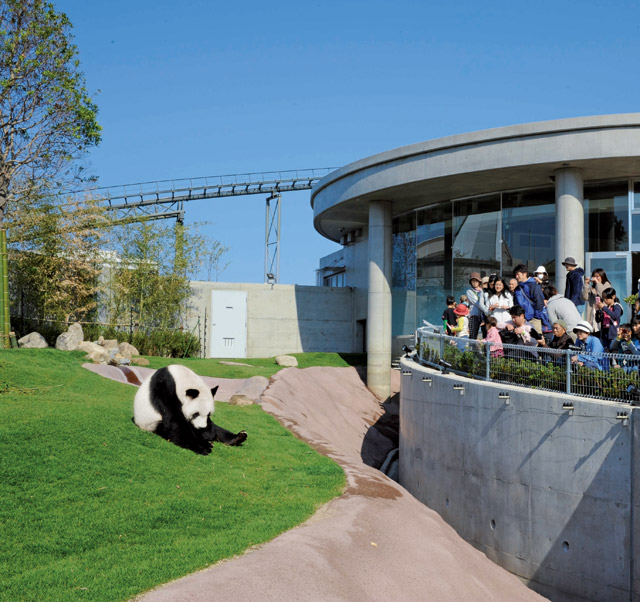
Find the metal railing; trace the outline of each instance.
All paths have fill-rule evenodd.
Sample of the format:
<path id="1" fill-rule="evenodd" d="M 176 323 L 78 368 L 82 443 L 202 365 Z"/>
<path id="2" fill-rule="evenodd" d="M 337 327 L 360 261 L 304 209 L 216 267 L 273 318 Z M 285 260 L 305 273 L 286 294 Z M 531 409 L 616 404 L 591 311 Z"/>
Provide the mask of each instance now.
<path id="1" fill-rule="evenodd" d="M 426 328 L 416 330 L 416 358 L 420 363 L 455 373 L 480 379 L 542 390 L 554 391 L 586 397 L 632 403 L 640 403 L 640 355 L 600 353 L 587 353 L 578 349 L 558 350 L 535 346 L 495 343 L 448 336 Z"/>

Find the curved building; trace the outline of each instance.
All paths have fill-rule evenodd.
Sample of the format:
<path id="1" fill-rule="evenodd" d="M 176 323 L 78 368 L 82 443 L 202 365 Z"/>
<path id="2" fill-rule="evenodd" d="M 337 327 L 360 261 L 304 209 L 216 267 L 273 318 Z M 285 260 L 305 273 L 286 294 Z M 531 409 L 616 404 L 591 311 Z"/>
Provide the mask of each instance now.
<path id="1" fill-rule="evenodd" d="M 458 296 L 466 290 L 469 271 L 510 276 L 514 266 L 522 262 L 532 270 L 543 264 L 559 290 L 564 291 L 566 271 L 560 262 L 572 255 L 586 272 L 597 267 L 604 268 L 621 299 L 636 291 L 640 268 L 640 113 L 566 119 L 505 127 L 447 137 L 391 150 L 354 162 L 327 175 L 311 193 L 315 227 L 324 237 L 343 243 L 343 249 L 321 260 L 320 273 L 325 284 L 357 287 L 361 297 L 355 318 L 368 354 L 368 385 L 382 398 L 388 394 L 392 339 L 411 333 L 425 320 L 439 325 L 447 294 Z"/>

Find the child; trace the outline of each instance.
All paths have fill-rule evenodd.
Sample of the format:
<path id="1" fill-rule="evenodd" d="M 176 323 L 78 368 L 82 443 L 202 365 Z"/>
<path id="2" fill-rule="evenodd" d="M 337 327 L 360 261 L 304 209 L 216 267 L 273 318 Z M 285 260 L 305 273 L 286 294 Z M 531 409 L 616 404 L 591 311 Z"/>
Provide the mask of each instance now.
<path id="1" fill-rule="evenodd" d="M 635 355 L 640 355 L 640 352 L 632 341 L 632 328 L 630 324 L 624 324 L 619 326 L 619 338 L 615 340 L 611 343 L 609 351 L 614 354 Z M 622 367 L 625 372 L 638 371 L 639 361 L 622 358 L 612 358 L 613 367 Z"/>
<path id="2" fill-rule="evenodd" d="M 467 297 L 465 294 L 461 294 L 460 297 L 459 303 L 462 304 L 464 304 L 468 309 L 469 305 L 469 302 Z"/>
<path id="3" fill-rule="evenodd" d="M 453 310 L 457 318 L 457 325 L 450 328 L 458 338 L 469 339 L 469 322 L 468 318 L 469 308 L 465 305 L 461 303 Z M 458 347 L 463 351 L 466 346 L 466 342 L 458 343 Z"/>
<path id="4" fill-rule="evenodd" d="M 442 317 L 442 321 L 445 334 L 449 335 L 454 336 L 455 334 L 451 327 L 455 327 L 457 324 L 457 317 L 454 311 L 456 305 L 454 296 L 449 295 L 446 299 L 447 308 L 444 311 Z"/>
<path id="5" fill-rule="evenodd" d="M 609 287 L 602 292 L 602 301 L 596 301 L 596 310 L 600 310 L 597 314 L 596 320 L 600 323 L 600 335 L 602 344 L 605 350 L 609 349 L 610 344 L 617 338 L 618 328 L 620 318 L 623 313 L 623 308 L 617 300 L 616 292 L 613 288 Z"/>
<path id="6" fill-rule="evenodd" d="M 491 316 L 486 319 L 487 329 L 485 340 L 492 343 L 490 353 L 491 357 L 503 357 L 504 353 L 501 338 L 497 326 L 497 321 L 495 317 Z"/>

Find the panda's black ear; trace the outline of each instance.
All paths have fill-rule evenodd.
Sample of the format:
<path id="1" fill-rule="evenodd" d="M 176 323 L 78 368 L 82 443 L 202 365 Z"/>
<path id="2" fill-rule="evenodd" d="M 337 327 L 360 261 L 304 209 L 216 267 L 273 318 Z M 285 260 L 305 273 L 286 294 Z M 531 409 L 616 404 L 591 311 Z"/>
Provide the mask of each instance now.
<path id="1" fill-rule="evenodd" d="M 186 396 L 192 399 L 196 399 L 199 395 L 199 391 L 196 389 L 187 389 L 186 392 Z"/>
<path id="2" fill-rule="evenodd" d="M 216 386 L 211 389 L 212 398 L 213 397 L 215 397 L 215 395 L 219 387 L 220 386 Z"/>

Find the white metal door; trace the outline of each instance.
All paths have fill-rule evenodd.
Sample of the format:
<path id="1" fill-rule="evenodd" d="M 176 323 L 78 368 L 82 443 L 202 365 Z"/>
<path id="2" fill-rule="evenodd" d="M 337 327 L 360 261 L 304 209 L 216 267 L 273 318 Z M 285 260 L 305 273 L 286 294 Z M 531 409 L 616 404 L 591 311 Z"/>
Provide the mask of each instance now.
<path id="1" fill-rule="evenodd" d="M 233 358 L 246 358 L 247 322 L 247 293 L 243 291 L 213 290 L 211 296 L 211 318 L 210 357 Z"/>

